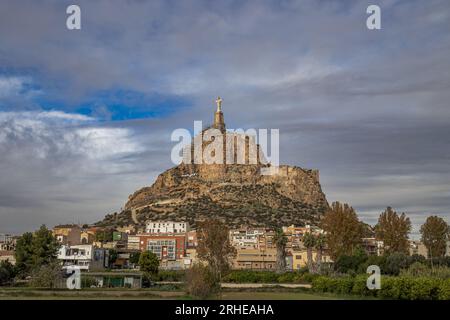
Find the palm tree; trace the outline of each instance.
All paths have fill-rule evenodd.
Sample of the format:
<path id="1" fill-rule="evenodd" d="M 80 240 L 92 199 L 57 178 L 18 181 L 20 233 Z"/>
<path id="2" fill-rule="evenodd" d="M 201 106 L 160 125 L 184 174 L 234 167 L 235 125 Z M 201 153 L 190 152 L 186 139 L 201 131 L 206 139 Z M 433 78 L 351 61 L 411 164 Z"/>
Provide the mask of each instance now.
<path id="1" fill-rule="evenodd" d="M 317 267 L 317 269 L 320 273 L 321 267 L 323 253 L 323 250 L 325 246 L 326 242 L 326 239 L 324 234 L 319 234 L 315 239 L 315 247 L 317 251 L 316 261 Z"/>
<path id="2" fill-rule="evenodd" d="M 313 267 L 312 250 L 315 245 L 316 239 L 314 235 L 308 232 L 304 234 L 303 239 L 303 243 L 304 245 L 307 249 L 307 262 L 309 271 L 311 272 L 315 271 L 313 269 Z"/>
<path id="3" fill-rule="evenodd" d="M 287 239 L 282 230 L 282 229 L 278 228 L 275 233 L 274 237 L 273 238 L 273 242 L 276 246 L 277 252 L 277 266 L 276 271 L 277 273 L 281 273 L 285 271 L 286 267 L 286 254 L 285 249 L 287 241 Z"/>

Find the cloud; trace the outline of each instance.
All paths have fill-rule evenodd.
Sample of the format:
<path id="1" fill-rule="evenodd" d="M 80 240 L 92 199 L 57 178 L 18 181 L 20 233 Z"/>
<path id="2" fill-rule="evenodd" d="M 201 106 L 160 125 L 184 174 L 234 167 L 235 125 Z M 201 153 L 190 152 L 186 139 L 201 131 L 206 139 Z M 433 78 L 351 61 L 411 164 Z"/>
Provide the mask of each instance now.
<path id="1" fill-rule="evenodd" d="M 134 176 L 139 185 L 145 182 L 135 173 L 137 166 L 130 157 L 144 151 L 139 141 L 135 141 L 132 129 L 103 126 L 90 117 L 58 111 L 32 112 L 0 112 L 0 170 L 2 177 L 0 184 L 0 212 L 2 217 L 2 227 L 8 226 L 3 221 L 10 222 L 9 230 L 20 230 L 43 223 L 53 225 L 56 221 L 63 222 L 65 218 L 72 222 L 82 221 L 91 222 L 93 212 L 97 218 L 105 214 L 105 208 L 109 211 L 118 210 L 123 203 L 130 189 L 137 186 L 129 180 Z M 20 222 L 14 222 L 16 218 Z"/>
<path id="2" fill-rule="evenodd" d="M 34 222 L 72 219 L 72 215 L 86 221 L 95 221 L 108 212 L 120 208 L 129 193 L 141 186 L 150 184 L 158 173 L 170 167 L 170 131 L 182 127 L 191 129 L 194 120 L 212 121 L 215 96 L 224 98 L 225 121 L 230 128 L 279 128 L 281 133 L 281 159 L 284 163 L 320 169 L 322 185 L 330 200 L 347 201 L 354 205 L 363 218 L 373 223 L 387 204 L 412 214 L 416 227 L 429 211 L 450 218 L 450 198 L 445 190 L 450 190 L 450 131 L 450 74 L 450 26 L 448 1 L 378 1 L 382 11 L 382 31 L 368 31 L 365 25 L 367 1 L 270 1 L 262 2 L 148 1 L 79 1 L 82 11 L 82 30 L 74 32 L 65 29 L 65 2 L 7 1 L 0 3 L 0 111 L 0 150 L 4 155 L 0 160 L 0 203 L 9 210 L 0 208 L 1 221 L 23 230 L 26 214 L 33 215 Z M 31 212 L 19 214 L 27 204 L 35 211 Z"/>

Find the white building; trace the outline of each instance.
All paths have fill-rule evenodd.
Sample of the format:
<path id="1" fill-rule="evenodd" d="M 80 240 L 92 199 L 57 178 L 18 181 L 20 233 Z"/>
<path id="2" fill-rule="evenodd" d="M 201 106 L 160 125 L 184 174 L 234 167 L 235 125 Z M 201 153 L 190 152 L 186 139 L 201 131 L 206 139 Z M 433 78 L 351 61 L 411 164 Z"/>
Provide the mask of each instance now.
<path id="1" fill-rule="evenodd" d="M 14 236 L 7 234 L 0 234 L 0 251 L 11 251 L 15 250 L 16 239 Z"/>
<path id="2" fill-rule="evenodd" d="M 140 248 L 140 237 L 136 235 L 130 235 L 129 237 L 128 235 L 127 245 L 127 249 L 132 250 L 139 250 Z"/>
<path id="3" fill-rule="evenodd" d="M 73 266 L 71 265 L 79 266 L 81 270 L 85 270 L 89 271 L 94 270 L 99 270 L 103 269 L 108 266 L 108 252 L 104 249 L 96 248 L 92 245 L 75 245 L 71 246 L 63 245 L 59 250 L 57 259 L 61 260 L 63 267 Z"/>
<path id="4" fill-rule="evenodd" d="M 230 231 L 230 241 L 233 246 L 240 248 L 250 248 L 255 249 L 259 248 L 259 243 L 260 237 L 265 234 L 265 229 L 236 229 Z"/>
<path id="5" fill-rule="evenodd" d="M 150 221 L 146 223 L 146 228 L 145 232 L 149 234 L 166 233 L 184 233 L 188 231 L 189 231 L 189 224 L 186 222 L 161 221 Z"/>

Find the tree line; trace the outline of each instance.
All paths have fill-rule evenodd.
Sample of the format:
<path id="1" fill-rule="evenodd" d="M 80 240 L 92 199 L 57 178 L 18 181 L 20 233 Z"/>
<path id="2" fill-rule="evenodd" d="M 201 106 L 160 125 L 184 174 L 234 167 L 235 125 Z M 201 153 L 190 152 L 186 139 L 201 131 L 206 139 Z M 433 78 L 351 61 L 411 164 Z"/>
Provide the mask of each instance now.
<path id="1" fill-rule="evenodd" d="M 331 257 L 335 259 L 342 255 L 352 255 L 361 244 L 362 239 L 369 233 L 371 233 L 370 227 L 359 220 L 355 211 L 352 207 L 347 204 L 342 204 L 338 202 L 334 202 L 329 210 L 324 216 L 321 222 L 321 227 L 326 233 L 326 240 Z M 381 213 L 375 226 L 372 232 L 377 240 L 383 241 L 383 250 L 385 254 L 400 253 L 409 254 L 410 243 L 409 242 L 409 234 L 411 231 L 411 224 L 410 220 L 404 212 L 400 214 L 390 207 L 387 207 L 387 209 Z M 420 229 L 422 242 L 428 250 L 429 258 L 442 257 L 446 254 L 446 246 L 449 239 L 450 229 L 445 220 L 437 216 L 429 216 Z"/>

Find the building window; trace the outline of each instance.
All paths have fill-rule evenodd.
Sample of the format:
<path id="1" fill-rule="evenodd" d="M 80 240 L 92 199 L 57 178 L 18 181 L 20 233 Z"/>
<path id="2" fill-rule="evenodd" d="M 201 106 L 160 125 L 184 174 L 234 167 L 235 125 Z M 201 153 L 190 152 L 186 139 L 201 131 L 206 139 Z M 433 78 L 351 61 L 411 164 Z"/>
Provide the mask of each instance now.
<path id="1" fill-rule="evenodd" d="M 147 245 L 147 249 L 157 255 L 159 259 L 163 259 L 163 258 L 171 260 L 175 260 L 177 258 L 175 257 L 176 241 L 174 240 L 149 240 Z M 163 253 L 165 253 L 164 257 Z"/>

